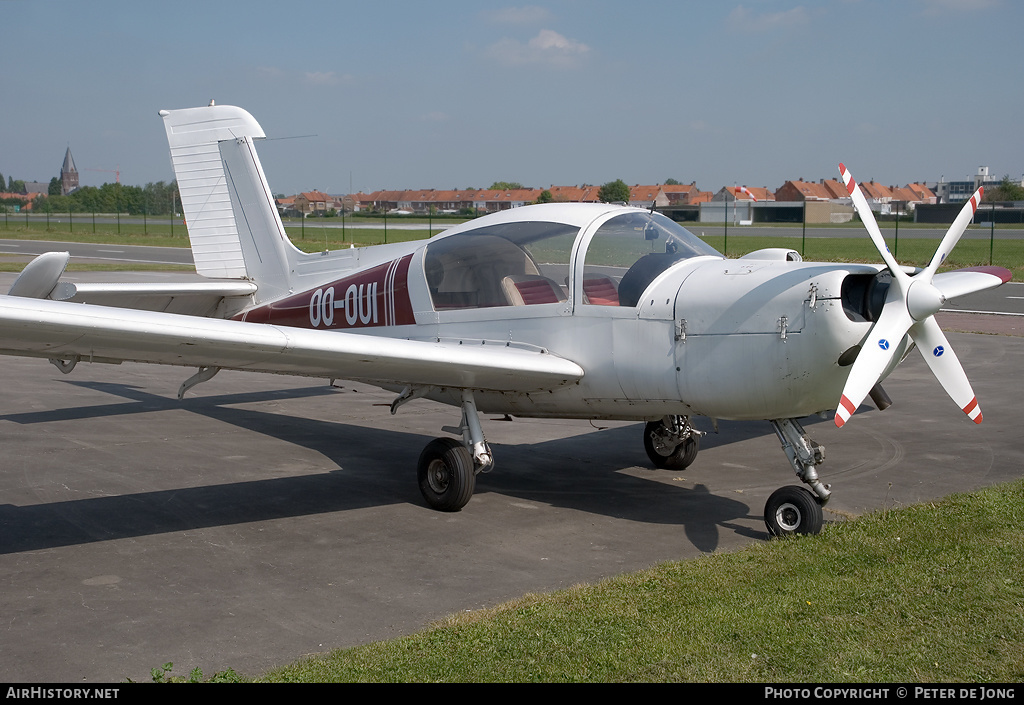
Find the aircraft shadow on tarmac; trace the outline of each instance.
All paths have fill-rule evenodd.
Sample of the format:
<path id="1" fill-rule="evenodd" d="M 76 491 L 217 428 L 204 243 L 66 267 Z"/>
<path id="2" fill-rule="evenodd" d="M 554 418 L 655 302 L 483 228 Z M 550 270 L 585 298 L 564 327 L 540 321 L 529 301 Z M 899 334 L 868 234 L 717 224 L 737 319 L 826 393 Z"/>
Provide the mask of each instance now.
<path id="1" fill-rule="evenodd" d="M 194 397 L 181 400 L 154 395 L 131 385 L 95 382 L 67 381 L 71 384 L 125 398 L 127 402 L 2 415 L 0 420 L 28 424 L 182 409 L 320 453 L 338 468 L 330 472 L 88 498 L 26 506 L 0 504 L 0 555 L 117 539 L 403 503 L 424 505 L 415 482 L 415 460 L 430 438 L 419 434 L 234 407 L 241 403 L 323 396 L 337 391 L 327 386 Z M 682 524 L 689 541 L 705 553 L 718 547 L 721 529 L 760 539 L 767 535 L 736 522 L 761 516 L 742 502 L 712 494 L 704 484 L 683 487 L 623 474 L 622 469 L 647 468 L 638 424 L 604 429 L 597 433 L 534 443 L 492 444 L 499 459 L 498 470 L 477 477 L 477 494 L 491 492 L 528 501 L 644 523 Z M 704 448 L 717 447 L 773 433 L 765 422 L 730 423 L 728 434 L 704 436 Z M 671 470 L 647 470 L 653 479 L 671 477 Z"/>

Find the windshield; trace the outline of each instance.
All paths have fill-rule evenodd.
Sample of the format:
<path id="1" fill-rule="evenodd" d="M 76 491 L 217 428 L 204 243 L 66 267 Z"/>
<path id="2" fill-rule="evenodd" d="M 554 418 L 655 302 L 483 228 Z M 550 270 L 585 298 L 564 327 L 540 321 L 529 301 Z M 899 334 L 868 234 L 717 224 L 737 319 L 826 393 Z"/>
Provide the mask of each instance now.
<path id="1" fill-rule="evenodd" d="M 585 255 L 583 290 L 585 303 L 595 305 L 622 306 L 636 306 L 643 292 L 655 277 L 676 262 L 687 258 L 706 255 L 721 256 L 715 249 L 675 222 L 658 213 L 630 212 L 610 219 L 599 228 L 592 238 Z"/>

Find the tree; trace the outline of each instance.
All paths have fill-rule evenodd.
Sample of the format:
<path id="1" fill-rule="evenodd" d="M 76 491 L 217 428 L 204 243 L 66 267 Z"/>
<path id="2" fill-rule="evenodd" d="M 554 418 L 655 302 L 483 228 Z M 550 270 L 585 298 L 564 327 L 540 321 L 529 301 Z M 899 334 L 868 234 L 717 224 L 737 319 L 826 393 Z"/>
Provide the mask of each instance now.
<path id="1" fill-rule="evenodd" d="M 554 201 L 553 195 L 550 190 L 544 190 L 539 196 L 536 202 L 539 203 L 550 203 Z"/>
<path id="2" fill-rule="evenodd" d="M 983 195 L 983 201 L 988 202 L 1015 201 L 1024 200 L 1024 187 L 1010 179 L 1009 175 L 1005 175 L 998 186 L 993 188 L 987 187 Z"/>
<path id="3" fill-rule="evenodd" d="M 58 196 L 62 195 L 62 184 L 61 180 L 57 177 L 53 177 L 50 181 L 48 187 L 48 195 L 53 196 Z"/>
<path id="4" fill-rule="evenodd" d="M 670 179 L 665 180 L 664 185 L 681 185 L 681 182 L 672 178 L 668 178 Z"/>
<path id="5" fill-rule="evenodd" d="M 490 186 L 490 190 L 520 190 L 524 188 L 522 184 L 517 182 L 496 181 Z"/>
<path id="6" fill-rule="evenodd" d="M 600 187 L 598 196 L 601 201 L 607 203 L 622 202 L 627 204 L 630 200 L 630 190 L 628 185 L 620 179 L 615 181 L 606 183 Z"/>

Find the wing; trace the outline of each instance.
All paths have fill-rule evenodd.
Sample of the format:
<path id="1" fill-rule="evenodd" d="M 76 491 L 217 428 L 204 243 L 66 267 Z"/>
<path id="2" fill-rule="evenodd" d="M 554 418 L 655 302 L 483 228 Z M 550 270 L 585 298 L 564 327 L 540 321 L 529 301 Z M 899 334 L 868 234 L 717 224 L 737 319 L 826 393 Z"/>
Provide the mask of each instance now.
<path id="1" fill-rule="evenodd" d="M 427 341 L 400 339 L 335 331 L 322 331 L 155 312 L 0 295 L 0 354 L 102 362 L 134 361 L 173 365 L 210 367 L 315 377 L 502 391 L 530 392 L 551 389 L 576 382 L 585 374 L 580 365 L 541 349 L 520 347 L 502 342 Z"/>

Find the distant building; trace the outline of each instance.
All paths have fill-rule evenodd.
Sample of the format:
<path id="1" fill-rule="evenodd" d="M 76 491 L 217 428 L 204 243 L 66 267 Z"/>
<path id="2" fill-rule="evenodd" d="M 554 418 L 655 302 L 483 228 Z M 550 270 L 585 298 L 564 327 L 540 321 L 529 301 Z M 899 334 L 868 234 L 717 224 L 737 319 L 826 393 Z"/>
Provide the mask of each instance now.
<path id="1" fill-rule="evenodd" d="M 307 215 L 314 213 L 325 213 L 330 209 L 333 199 L 328 195 L 315 189 L 314 191 L 301 193 L 294 197 L 293 204 L 294 208 L 302 214 Z"/>
<path id="2" fill-rule="evenodd" d="M 61 187 L 61 195 L 67 195 L 75 190 L 79 187 L 79 175 L 76 167 L 69 147 L 68 147 L 60 173 Z"/>
<path id="3" fill-rule="evenodd" d="M 831 201 L 835 197 L 824 183 L 805 182 L 799 179 L 786 181 L 780 188 L 775 191 L 775 200 L 781 202 Z"/>
<path id="4" fill-rule="evenodd" d="M 47 183 L 30 181 L 24 181 L 24 186 L 20 192 L 20 195 L 26 196 L 33 198 L 38 195 L 47 195 L 48 193 L 49 184 Z"/>
<path id="5" fill-rule="evenodd" d="M 938 203 L 962 203 L 969 199 L 978 188 L 982 186 L 989 188 L 1000 185 L 1001 181 L 990 176 L 988 166 L 979 166 L 974 179 L 958 181 L 945 181 L 944 177 L 938 182 L 933 190 Z"/>
<path id="6" fill-rule="evenodd" d="M 759 202 L 776 201 L 776 195 L 765 187 L 732 186 L 734 187 L 724 187 L 714 194 L 710 200 L 714 202 L 723 201 L 744 201 Z"/>

